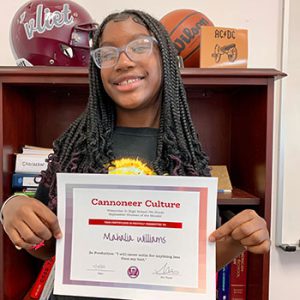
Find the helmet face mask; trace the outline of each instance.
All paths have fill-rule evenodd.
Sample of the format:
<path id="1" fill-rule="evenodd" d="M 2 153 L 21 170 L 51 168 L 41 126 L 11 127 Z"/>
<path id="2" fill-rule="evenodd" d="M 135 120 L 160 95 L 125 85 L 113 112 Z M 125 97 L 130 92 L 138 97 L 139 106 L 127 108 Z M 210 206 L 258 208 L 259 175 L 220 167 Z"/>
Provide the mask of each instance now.
<path id="1" fill-rule="evenodd" d="M 60 66 L 87 66 L 89 62 L 90 54 L 89 44 L 92 33 L 96 28 L 96 24 L 92 19 L 88 12 L 76 3 L 69 0 L 32 0 L 21 7 L 16 13 L 11 24 L 10 37 L 12 50 L 18 65 L 37 65 Z"/>

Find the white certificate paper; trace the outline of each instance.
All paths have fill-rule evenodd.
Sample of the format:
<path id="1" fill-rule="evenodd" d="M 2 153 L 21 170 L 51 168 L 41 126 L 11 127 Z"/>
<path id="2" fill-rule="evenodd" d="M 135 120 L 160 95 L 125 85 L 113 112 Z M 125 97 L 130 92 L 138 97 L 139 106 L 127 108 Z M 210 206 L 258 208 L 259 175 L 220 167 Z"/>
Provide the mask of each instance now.
<path id="1" fill-rule="evenodd" d="M 162 176 L 139 176 L 88 174 L 69 174 L 61 173 L 57 175 L 58 193 L 58 218 L 64 237 L 57 242 L 54 294 L 121 299 L 148 300 L 161 299 L 208 300 L 215 299 L 215 243 L 208 243 L 208 236 L 216 227 L 217 179 L 204 177 Z"/>

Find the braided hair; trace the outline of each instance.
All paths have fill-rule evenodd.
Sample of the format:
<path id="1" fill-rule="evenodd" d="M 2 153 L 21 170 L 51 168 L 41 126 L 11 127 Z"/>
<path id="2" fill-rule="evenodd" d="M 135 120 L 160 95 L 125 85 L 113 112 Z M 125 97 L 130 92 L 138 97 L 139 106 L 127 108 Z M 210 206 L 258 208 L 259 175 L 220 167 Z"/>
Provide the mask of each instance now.
<path id="1" fill-rule="evenodd" d="M 199 142 L 191 119 L 184 87 L 177 62 L 176 50 L 166 30 L 160 22 L 145 12 L 134 10 L 126 10 L 120 13 L 114 13 L 105 18 L 94 34 L 93 43 L 93 49 L 97 48 L 106 24 L 111 21 L 119 21 L 129 18 L 143 25 L 156 39 L 161 54 L 162 66 L 162 95 L 161 112 L 156 157 L 152 163 L 153 170 L 159 175 L 165 174 L 187 176 L 209 176 L 208 159 Z M 104 89 L 99 70 L 91 59 L 89 67 L 89 100 L 85 110 L 58 139 L 54 140 L 53 147 L 54 153 L 50 156 L 47 170 L 42 172 L 42 183 L 49 188 L 50 207 L 55 210 L 56 204 L 56 172 L 85 173 L 107 173 L 107 167 L 114 159 L 114 154 L 112 150 L 112 136 L 115 124 L 115 111 L 114 104 Z"/>

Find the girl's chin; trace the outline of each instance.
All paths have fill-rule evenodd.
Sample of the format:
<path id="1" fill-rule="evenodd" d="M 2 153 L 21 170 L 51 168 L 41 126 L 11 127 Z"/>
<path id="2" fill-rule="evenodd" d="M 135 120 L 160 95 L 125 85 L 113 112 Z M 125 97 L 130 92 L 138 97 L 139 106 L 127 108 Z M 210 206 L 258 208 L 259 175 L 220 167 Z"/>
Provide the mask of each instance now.
<path id="1" fill-rule="evenodd" d="M 124 104 L 119 103 L 118 107 L 122 110 L 126 110 L 130 111 L 137 110 L 139 109 L 141 105 L 138 103 L 130 103 L 132 104 L 126 103 L 122 103 Z"/>
<path id="2" fill-rule="evenodd" d="M 119 97 L 114 99 L 118 99 L 115 102 L 117 106 L 121 109 L 131 110 L 140 108 L 144 104 L 145 100 L 143 98 L 139 97 L 138 98 L 136 94 L 133 98 L 133 95 L 129 96 L 129 95 L 126 97 Z"/>

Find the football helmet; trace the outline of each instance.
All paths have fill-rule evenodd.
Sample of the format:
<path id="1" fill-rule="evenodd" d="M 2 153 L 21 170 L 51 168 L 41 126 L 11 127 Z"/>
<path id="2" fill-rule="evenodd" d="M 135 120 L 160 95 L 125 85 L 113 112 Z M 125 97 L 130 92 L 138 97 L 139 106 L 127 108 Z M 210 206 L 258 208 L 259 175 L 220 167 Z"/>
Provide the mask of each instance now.
<path id="1" fill-rule="evenodd" d="M 25 4 L 17 11 L 12 20 L 10 31 L 10 37 L 11 47 L 18 65 L 23 66 L 33 66 L 37 65 L 56 66 L 88 66 L 90 55 L 90 42 L 97 25 L 86 10 L 76 3 L 70 0 L 31 0 Z"/>

